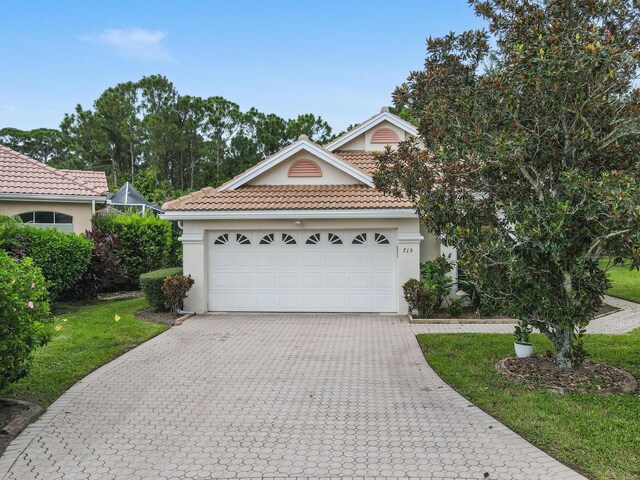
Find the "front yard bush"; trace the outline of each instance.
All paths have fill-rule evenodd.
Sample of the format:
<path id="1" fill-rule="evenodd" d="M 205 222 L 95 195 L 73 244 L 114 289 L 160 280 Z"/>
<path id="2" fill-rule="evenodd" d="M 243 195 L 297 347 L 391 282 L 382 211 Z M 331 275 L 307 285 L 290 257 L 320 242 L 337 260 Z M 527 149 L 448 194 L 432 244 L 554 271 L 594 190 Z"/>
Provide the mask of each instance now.
<path id="1" fill-rule="evenodd" d="M 165 307 L 169 308 L 174 315 L 177 315 L 178 311 L 183 307 L 183 302 L 194 283 L 194 281 L 190 275 L 172 275 L 164 279 L 162 290 L 165 300 Z"/>
<path id="2" fill-rule="evenodd" d="M 152 214 L 142 215 L 132 212 L 122 214 L 115 214 L 98 217 L 94 220 L 95 225 L 103 232 L 114 233 L 118 238 L 115 254 L 121 261 L 129 277 L 136 284 L 141 274 L 164 267 L 167 263 L 172 243 L 172 231 L 170 222 L 160 219 Z"/>
<path id="3" fill-rule="evenodd" d="M 45 279 L 40 270 L 29 257 L 17 262 L 5 251 L 0 249 L 0 359 L 0 389 L 13 382 L 25 376 L 29 370 L 32 354 L 36 348 L 45 344 L 48 339 L 47 329 L 44 323 L 48 321 L 49 315 L 48 293 L 45 287 Z"/>
<path id="4" fill-rule="evenodd" d="M 160 309 L 166 309 L 165 305 L 167 301 L 162 290 L 163 285 L 166 278 L 172 276 L 182 274 L 182 268 L 177 267 L 175 268 L 170 268 L 157 270 L 146 273 L 140 276 L 139 281 L 142 290 L 149 304 L 154 307 Z"/>
<path id="5" fill-rule="evenodd" d="M 32 258 L 35 265 L 40 268 L 47 282 L 47 287 L 53 301 L 63 298 L 72 292 L 87 270 L 93 250 L 93 241 L 73 233 L 64 233 L 52 228 L 43 229 L 27 226 L 22 226 L 20 234 L 24 242 L 23 252 L 25 256 Z"/>
<path id="6" fill-rule="evenodd" d="M 403 286 L 404 297 L 408 304 L 411 313 L 416 312 L 422 318 L 428 318 L 435 310 L 439 309 L 446 295 L 450 292 L 451 286 L 451 280 L 446 274 L 452 270 L 452 265 L 443 255 L 433 260 L 427 261 L 421 264 L 420 268 L 421 276 L 420 280 L 412 279 L 408 280 Z"/>

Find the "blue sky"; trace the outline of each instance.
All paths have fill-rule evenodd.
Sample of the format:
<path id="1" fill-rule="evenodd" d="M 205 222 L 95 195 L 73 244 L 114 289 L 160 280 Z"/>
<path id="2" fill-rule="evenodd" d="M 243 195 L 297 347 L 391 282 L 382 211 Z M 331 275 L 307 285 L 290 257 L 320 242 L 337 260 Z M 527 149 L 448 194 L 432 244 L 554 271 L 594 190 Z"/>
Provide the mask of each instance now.
<path id="1" fill-rule="evenodd" d="M 78 102 L 87 108 L 109 86 L 156 73 L 168 76 L 180 93 L 205 97 L 219 95 L 237 103 L 245 110 L 253 106 L 266 113 L 274 113 L 286 118 L 309 112 L 323 116 L 336 131 L 369 117 L 390 101 L 391 92 L 413 70 L 421 68 L 424 57 L 426 37 L 484 26 L 464 0 L 346 1 L 160 1 L 23 1 L 3 1 L 0 10 L 3 20 L 0 35 L 2 62 L 0 81 L 0 127 L 11 126 L 23 129 L 57 127 L 64 114 L 72 111 Z"/>

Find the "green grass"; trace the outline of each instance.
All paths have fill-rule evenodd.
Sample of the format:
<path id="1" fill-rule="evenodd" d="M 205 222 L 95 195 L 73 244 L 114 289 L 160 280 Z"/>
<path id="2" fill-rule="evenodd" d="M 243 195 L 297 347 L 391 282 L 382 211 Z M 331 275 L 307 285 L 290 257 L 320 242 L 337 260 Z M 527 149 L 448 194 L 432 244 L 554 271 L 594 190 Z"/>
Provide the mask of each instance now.
<path id="1" fill-rule="evenodd" d="M 52 340 L 46 345 L 35 352 L 33 364 L 29 375 L 0 392 L 0 396 L 10 397 L 34 402 L 46 408 L 72 385 L 100 366 L 165 330 L 167 326 L 146 322 L 135 318 L 135 312 L 147 306 L 146 299 L 137 298 L 130 300 L 101 302 L 77 308 L 71 308 L 68 313 L 59 314 L 52 325 Z M 57 325 L 62 327 L 58 332 L 53 329 Z M 119 321 L 115 322 L 115 315 L 122 317 Z"/>
<path id="2" fill-rule="evenodd" d="M 610 268 L 607 273 L 612 284 L 611 288 L 607 293 L 610 295 L 627 300 L 640 303 L 640 271 L 636 270 L 631 270 L 626 266 L 621 265 Z M 605 259 L 600 262 L 600 267 L 606 269 L 610 262 Z"/>
<path id="3" fill-rule="evenodd" d="M 530 389 L 509 380 L 495 370 L 495 363 L 502 358 L 513 355 L 513 339 L 510 335 L 490 334 L 426 334 L 417 336 L 428 362 L 441 377 L 469 400 L 537 446 L 562 462 L 582 472 L 591 478 L 612 480 L 639 478 L 640 466 L 640 397 L 636 395 L 616 395 L 606 396 L 577 393 L 559 395 L 542 388 Z M 586 339 L 586 347 L 594 361 L 607 361 L 610 365 L 620 366 L 640 378 L 640 329 L 625 335 L 589 335 Z M 531 335 L 538 354 L 552 348 L 550 342 L 543 335 Z"/>

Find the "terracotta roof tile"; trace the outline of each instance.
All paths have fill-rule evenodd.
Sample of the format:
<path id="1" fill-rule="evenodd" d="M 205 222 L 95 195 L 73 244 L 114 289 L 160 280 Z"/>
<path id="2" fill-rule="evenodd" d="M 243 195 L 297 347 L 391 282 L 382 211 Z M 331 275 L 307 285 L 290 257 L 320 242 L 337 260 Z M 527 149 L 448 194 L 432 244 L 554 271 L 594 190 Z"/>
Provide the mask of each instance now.
<path id="1" fill-rule="evenodd" d="M 105 193 L 101 186 L 96 186 L 77 176 L 71 171 L 58 170 L 28 157 L 0 144 L 0 194 L 32 194 L 55 195 L 92 196 L 101 196 Z M 95 175 L 93 182 L 101 172 L 91 172 Z"/>
<path id="2" fill-rule="evenodd" d="M 377 152 L 360 151 L 356 150 L 352 151 L 344 150 L 342 151 L 338 150 L 333 153 L 347 162 L 371 176 L 378 168 L 377 156 Z"/>
<path id="3" fill-rule="evenodd" d="M 412 208 L 411 203 L 405 199 L 388 196 L 373 188 L 363 185 L 245 185 L 235 190 L 218 191 L 210 187 L 166 203 L 162 208 L 166 210 L 216 211 L 227 210 L 279 210 L 346 209 Z"/>
<path id="4" fill-rule="evenodd" d="M 108 191 L 108 184 L 107 180 L 106 173 L 101 171 L 89 171 L 79 170 L 63 169 L 59 169 L 58 171 L 70 174 L 80 180 L 95 187 L 97 190 L 101 191 L 106 194 Z"/>

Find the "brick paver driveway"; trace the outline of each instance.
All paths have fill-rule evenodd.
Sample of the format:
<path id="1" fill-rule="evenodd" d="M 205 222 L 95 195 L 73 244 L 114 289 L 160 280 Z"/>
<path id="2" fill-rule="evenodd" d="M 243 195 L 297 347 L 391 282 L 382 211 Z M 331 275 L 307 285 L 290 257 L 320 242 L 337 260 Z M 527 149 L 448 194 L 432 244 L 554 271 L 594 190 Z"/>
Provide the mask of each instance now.
<path id="1" fill-rule="evenodd" d="M 421 354 L 412 330 L 402 317 L 367 315 L 356 316 L 306 315 L 212 315 L 195 317 L 128 353 L 85 378 L 51 406 L 45 415 L 14 441 L 0 461 L 0 475 L 10 479 L 101 478 L 126 479 L 149 478 L 396 477 L 429 478 L 555 479 L 581 477 L 532 446 L 455 393 L 434 374 Z"/>

